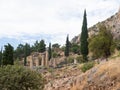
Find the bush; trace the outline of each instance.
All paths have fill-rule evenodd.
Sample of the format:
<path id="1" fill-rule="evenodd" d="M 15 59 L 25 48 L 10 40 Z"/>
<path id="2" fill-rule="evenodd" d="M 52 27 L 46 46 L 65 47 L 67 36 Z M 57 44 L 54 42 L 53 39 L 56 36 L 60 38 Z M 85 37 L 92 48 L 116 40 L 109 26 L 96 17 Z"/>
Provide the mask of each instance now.
<path id="1" fill-rule="evenodd" d="M 100 57 L 108 58 L 114 51 L 115 47 L 113 38 L 112 34 L 109 29 L 110 28 L 106 28 L 106 26 L 102 25 L 99 27 L 99 31 L 98 35 L 95 36 L 89 39 L 89 50 L 91 51 L 95 58 L 102 58 Z"/>
<path id="2" fill-rule="evenodd" d="M 53 58 L 55 58 L 59 55 L 55 52 L 53 52 L 52 55 Z"/>
<path id="3" fill-rule="evenodd" d="M 85 72 L 90 69 L 94 66 L 94 62 L 87 62 L 86 64 L 85 62 L 81 68 L 82 72 Z"/>
<path id="4" fill-rule="evenodd" d="M 14 66 L 16 65 L 12 66 L 9 65 L 7 66 L 0 67 L 0 89 L 3 90 L 43 90 L 45 81 L 42 77 L 41 74 L 38 73 L 29 69 L 25 68 L 21 66 Z"/>
<path id="5" fill-rule="evenodd" d="M 82 56 L 77 56 L 76 59 L 78 62 L 79 63 L 83 63 L 84 61 Z"/>
<path id="6" fill-rule="evenodd" d="M 68 63 L 73 63 L 74 62 L 74 58 L 72 57 L 68 57 Z"/>
<path id="7" fill-rule="evenodd" d="M 80 46 L 78 44 L 72 43 L 71 48 L 71 52 L 72 52 L 76 54 L 80 54 Z"/>

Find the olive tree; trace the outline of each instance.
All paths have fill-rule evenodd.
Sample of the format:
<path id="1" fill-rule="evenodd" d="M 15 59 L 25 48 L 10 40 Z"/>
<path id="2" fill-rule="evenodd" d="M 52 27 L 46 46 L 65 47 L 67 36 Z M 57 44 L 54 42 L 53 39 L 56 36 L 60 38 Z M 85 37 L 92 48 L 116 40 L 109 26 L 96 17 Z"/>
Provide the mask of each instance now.
<path id="1" fill-rule="evenodd" d="M 35 71 L 25 68 L 21 66 L 15 66 L 17 65 L 10 66 L 12 65 L 8 65 L 6 66 L 0 67 L 0 89 L 3 90 L 43 90 L 45 81 L 41 75 L 41 74 Z"/>

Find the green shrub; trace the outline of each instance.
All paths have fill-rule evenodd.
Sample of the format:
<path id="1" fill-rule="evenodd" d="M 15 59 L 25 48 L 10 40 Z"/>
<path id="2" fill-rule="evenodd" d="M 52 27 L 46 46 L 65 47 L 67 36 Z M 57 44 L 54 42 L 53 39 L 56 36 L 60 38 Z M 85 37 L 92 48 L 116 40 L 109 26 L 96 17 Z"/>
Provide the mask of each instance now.
<path id="1" fill-rule="evenodd" d="M 67 59 L 68 63 L 73 63 L 74 62 L 74 58 L 72 57 L 68 57 L 68 61 Z"/>
<path id="2" fill-rule="evenodd" d="M 85 72 L 90 69 L 94 66 L 94 62 L 87 62 L 86 64 L 85 62 L 81 68 L 82 72 Z"/>
<path id="3" fill-rule="evenodd" d="M 0 67 L 0 89 L 3 90 L 43 90 L 45 81 L 42 77 L 41 74 L 35 71 L 25 68 L 21 66 L 12 65 L 14 66 L 9 65 L 7 66 Z"/>
<path id="4" fill-rule="evenodd" d="M 53 52 L 52 55 L 53 58 L 55 58 L 59 55 L 55 52 Z"/>
<path id="5" fill-rule="evenodd" d="M 71 46 L 71 50 L 70 48 L 71 52 L 72 52 L 76 54 L 80 54 L 80 46 L 78 44 L 72 43 Z"/>
<path id="6" fill-rule="evenodd" d="M 83 63 L 84 61 L 82 56 L 77 56 L 76 59 L 78 62 L 79 63 Z"/>

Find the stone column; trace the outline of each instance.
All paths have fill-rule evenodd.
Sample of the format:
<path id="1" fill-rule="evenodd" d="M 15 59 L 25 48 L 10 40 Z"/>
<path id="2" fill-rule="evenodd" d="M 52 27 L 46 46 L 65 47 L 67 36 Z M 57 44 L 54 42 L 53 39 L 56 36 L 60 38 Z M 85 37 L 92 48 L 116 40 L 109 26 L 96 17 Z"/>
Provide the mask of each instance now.
<path id="1" fill-rule="evenodd" d="M 75 58 L 74 60 L 74 64 L 77 64 L 77 60 Z"/>
<path id="2" fill-rule="evenodd" d="M 46 51 L 45 55 L 46 53 L 45 62 L 45 66 L 48 67 L 48 51 Z"/>
<path id="3" fill-rule="evenodd" d="M 33 59 L 31 55 L 30 57 L 30 67 L 32 70 L 33 66 Z"/>
<path id="4" fill-rule="evenodd" d="M 40 66 L 39 65 L 39 59 L 37 58 L 35 58 L 36 62 L 36 67 Z"/>
<path id="5" fill-rule="evenodd" d="M 42 58 L 41 62 L 41 66 L 44 66 L 44 54 L 41 54 Z"/>
<path id="6" fill-rule="evenodd" d="M 53 66 L 55 69 L 56 65 L 56 59 L 54 57 L 53 62 Z"/>

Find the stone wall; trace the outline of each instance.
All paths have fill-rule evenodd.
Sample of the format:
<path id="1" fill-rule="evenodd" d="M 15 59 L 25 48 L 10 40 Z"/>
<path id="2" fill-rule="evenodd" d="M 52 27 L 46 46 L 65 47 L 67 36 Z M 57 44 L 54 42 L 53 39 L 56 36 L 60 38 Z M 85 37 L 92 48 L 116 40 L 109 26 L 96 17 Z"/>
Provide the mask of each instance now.
<path id="1" fill-rule="evenodd" d="M 29 67 L 32 68 L 35 66 L 37 67 L 40 66 L 47 66 L 45 67 L 49 66 L 48 63 L 49 65 L 48 60 L 48 52 L 46 50 L 44 53 L 40 53 L 36 52 L 32 53 L 31 55 L 27 57 L 27 66 L 31 66 Z"/>

